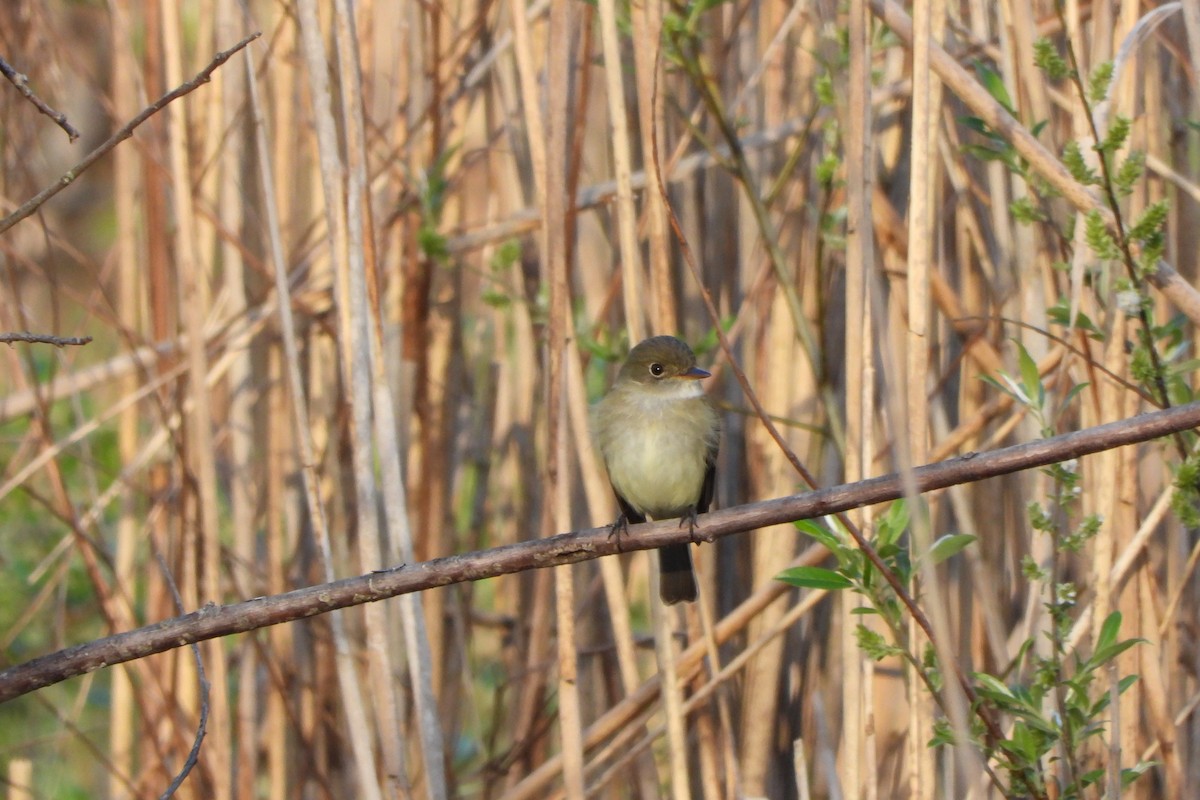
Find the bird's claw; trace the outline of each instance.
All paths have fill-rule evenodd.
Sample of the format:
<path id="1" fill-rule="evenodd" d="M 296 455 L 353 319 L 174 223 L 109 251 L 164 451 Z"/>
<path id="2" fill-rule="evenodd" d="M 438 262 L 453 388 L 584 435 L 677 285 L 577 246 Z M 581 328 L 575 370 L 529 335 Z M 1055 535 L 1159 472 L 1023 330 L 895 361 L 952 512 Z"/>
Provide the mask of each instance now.
<path id="1" fill-rule="evenodd" d="M 621 551 L 621 536 L 628 533 L 628 520 L 625 514 L 621 513 L 618 517 L 609 527 L 609 533 L 608 538 L 611 540 L 616 538 L 619 552 Z"/>
<path id="2" fill-rule="evenodd" d="M 697 521 L 698 514 L 695 507 L 691 507 L 688 512 L 680 518 L 679 527 L 683 527 L 685 523 L 688 524 L 690 540 L 693 544 L 697 544 L 701 542 L 711 543 L 715 537 L 702 533 Z"/>

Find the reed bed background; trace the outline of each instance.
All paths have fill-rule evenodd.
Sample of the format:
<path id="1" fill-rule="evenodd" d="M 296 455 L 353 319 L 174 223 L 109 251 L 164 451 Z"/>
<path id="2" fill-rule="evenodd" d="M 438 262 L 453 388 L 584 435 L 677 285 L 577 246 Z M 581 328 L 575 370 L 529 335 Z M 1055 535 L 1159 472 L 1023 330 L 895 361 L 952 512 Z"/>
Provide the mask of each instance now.
<path id="1" fill-rule="evenodd" d="M 255 30 L 263 36 L 214 70 L 211 81 L 166 107 L 30 217 L 0 234 L 0 331 L 94 337 L 85 347 L 18 344 L 0 350 L 0 667 L 195 609 L 613 521 L 616 508 L 587 436 L 587 415 L 630 343 L 652 333 L 677 333 L 697 345 L 724 422 L 717 495 L 723 508 L 807 489 L 735 378 L 729 352 L 792 453 L 826 486 L 1130 416 L 1162 403 L 1131 355 L 1143 321 L 1119 293 L 1138 289 L 1184 400 L 1195 317 L 1185 317 L 1187 285 L 1148 290 L 1086 247 L 1078 200 L 1032 176 L 1054 168 L 1010 152 L 963 97 L 1002 98 L 1053 155 L 1091 134 L 1075 87 L 1034 67 L 1035 38 L 1072 48 L 1086 76 L 1132 42 L 1102 113 L 1133 120 L 1127 147 L 1146 153 L 1146 171 L 1120 203 L 1128 219 L 1167 199 L 1162 258 L 1189 281 L 1197 270 L 1200 16 L 1190 4 L 1021 1 L 917 2 L 911 43 L 889 2 L 644 3 L 107 1 L 11 0 L 0 35 L 1 54 L 84 134 L 75 145 L 10 84 L 0 84 L 3 130 L 0 194 L 7 215 L 153 101 Z M 964 709 L 936 706 L 902 658 L 873 659 L 861 645 L 861 595 L 786 587 L 774 578 L 793 563 L 831 566 L 823 548 L 786 524 L 698 548 L 702 603 L 664 616 L 649 600 L 644 553 L 457 585 L 200 644 L 207 695 L 188 647 L 90 674 L 0 705 L 0 770 L 11 797 L 158 797 L 183 766 L 204 715 L 204 744 L 178 795 L 203 798 L 418 797 L 1001 797 L 967 749 L 927 747 L 941 719 L 964 731 Z M 1055 621 L 1027 564 L 1051 565 L 1078 593 L 1067 614 L 1086 658 L 1110 609 L 1123 612 L 1122 637 L 1146 640 L 1115 657 L 1103 680 L 1140 676 L 1110 709 L 1082 767 L 1154 761 L 1125 797 L 1180 797 L 1200 782 L 1194 536 L 1167 508 L 1179 449 L 1161 442 L 1090 455 L 1078 464 L 1077 501 L 1051 517 L 1103 521 L 1075 555 L 1030 524 L 1028 505 L 1061 499 L 1053 473 L 1026 472 L 930 494 L 904 542 L 918 554 L 947 532 L 978 537 L 915 584 L 944 660 L 1017 681 L 1022 644 L 1042 652 Z M 1053 412 L 1040 419 L 1008 393 L 1035 365 Z M 968 71 L 971 83 L 942 88 L 939 46 Z M 851 515 L 869 533 L 887 508 Z M 1082 310 L 1095 331 L 1061 324 Z M 1029 200 L 1046 218 L 1023 224 Z M 1063 752 L 1040 757 L 1053 775 Z"/>

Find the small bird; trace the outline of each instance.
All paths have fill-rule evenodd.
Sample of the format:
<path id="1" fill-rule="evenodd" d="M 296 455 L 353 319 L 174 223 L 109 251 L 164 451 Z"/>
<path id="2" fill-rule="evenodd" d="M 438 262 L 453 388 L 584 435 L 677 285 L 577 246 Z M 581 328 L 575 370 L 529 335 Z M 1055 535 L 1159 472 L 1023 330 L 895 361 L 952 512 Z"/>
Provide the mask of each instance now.
<path id="1" fill-rule="evenodd" d="M 711 375 L 696 366 L 696 357 L 686 343 L 672 336 L 657 336 L 644 340 L 631 350 L 612 388 L 592 409 L 593 432 L 622 512 L 613 527 L 615 532 L 632 523 L 681 517 L 694 528 L 697 514 L 706 512 L 713 498 L 720 425 L 718 415 L 706 397 L 699 380 Z M 666 604 L 696 600 L 696 584 L 687 543 L 659 548 L 660 596 Z"/>

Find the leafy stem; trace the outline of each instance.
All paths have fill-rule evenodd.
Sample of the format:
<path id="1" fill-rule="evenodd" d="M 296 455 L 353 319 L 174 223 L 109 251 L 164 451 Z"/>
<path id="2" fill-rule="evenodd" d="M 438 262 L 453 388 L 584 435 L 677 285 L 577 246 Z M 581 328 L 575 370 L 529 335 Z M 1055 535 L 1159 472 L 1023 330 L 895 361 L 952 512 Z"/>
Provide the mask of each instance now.
<path id="1" fill-rule="evenodd" d="M 1097 122 L 1094 104 L 1106 96 L 1113 77 L 1112 66 L 1107 64 L 1095 71 L 1089 86 L 1085 86 L 1080 64 L 1070 36 L 1065 36 L 1067 70 L 1059 70 L 1057 74 L 1067 77 L 1076 90 L 1093 140 L 1100 172 L 1099 179 L 1090 182 L 1099 187 L 1112 217 L 1119 260 L 1124 264 L 1128 278 L 1135 287 L 1144 285 L 1132 246 L 1133 236 L 1126 226 L 1118 196 L 1118 187 L 1131 185 L 1135 175 L 1140 174 L 1141 156 L 1131 157 L 1121 168 L 1118 175 L 1113 175 L 1112 158 L 1128 138 L 1130 127 L 1129 119 L 1117 116 L 1102 135 Z M 1163 409 L 1172 407 L 1162 359 L 1154 343 L 1153 325 L 1147 304 L 1141 303 L 1131 310 L 1141 325 L 1144 349 L 1150 362 L 1149 378 L 1156 391 L 1158 402 Z M 1150 243 L 1150 250 L 1154 249 L 1154 238 L 1158 232 L 1139 222 L 1134 226 L 1143 242 Z M 1064 30 L 1069 30 L 1064 3 L 1059 0 L 1055 4 L 1056 13 Z M 1187 458 L 1188 448 L 1181 433 L 1173 436 L 1180 458 Z M 1155 219 L 1160 215 L 1148 208 L 1147 218 Z M 1048 70 L 1052 78 L 1056 73 Z"/>

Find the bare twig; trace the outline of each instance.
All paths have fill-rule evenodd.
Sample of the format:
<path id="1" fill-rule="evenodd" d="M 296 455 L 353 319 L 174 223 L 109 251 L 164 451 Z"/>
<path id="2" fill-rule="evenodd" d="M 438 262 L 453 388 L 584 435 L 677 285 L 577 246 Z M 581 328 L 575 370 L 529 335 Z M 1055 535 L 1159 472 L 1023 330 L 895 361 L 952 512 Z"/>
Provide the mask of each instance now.
<path id="1" fill-rule="evenodd" d="M 211 686 L 206 677 L 202 655 L 197 644 L 193 642 L 191 646 L 197 672 L 197 678 L 200 689 L 200 715 L 193 744 L 183 765 L 166 789 L 160 796 L 160 800 L 172 797 L 198 762 L 199 753 L 206 734 L 209 715 Z M 183 602 L 174 579 L 166 562 L 161 553 L 156 553 L 156 558 L 161 572 L 178 611 L 183 612 Z"/>
<path id="2" fill-rule="evenodd" d="M 212 73 L 233 55 L 261 36 L 259 31 L 248 36 L 229 49 L 218 53 L 203 70 L 193 78 L 165 94 L 135 117 L 99 146 L 93 150 L 55 182 L 24 203 L 10 215 L 0 220 L 0 233 L 3 233 L 25 218 L 29 216 L 48 200 L 64 188 L 74 182 L 76 178 L 121 142 L 131 137 L 137 127 L 175 100 L 189 93 L 210 80 Z"/>
<path id="3" fill-rule="evenodd" d="M 629 536 L 611 537 L 608 526 L 524 541 L 488 550 L 440 558 L 229 605 L 209 604 L 190 614 L 62 650 L 0 671 L 0 703 L 69 678 L 197 642 L 315 616 L 322 613 L 446 585 L 587 560 L 626 551 L 652 549 L 689 540 L 691 533 L 673 520 L 631 526 Z M 921 493 L 1046 465 L 1126 445 L 1139 443 L 1200 426 L 1200 401 L 1030 443 L 965 456 L 916 468 L 911 479 Z M 767 526 L 817 517 L 894 500 L 904 495 L 900 476 L 893 474 L 846 485 L 733 507 L 701 516 L 703 539 L 710 540 Z"/>
<path id="4" fill-rule="evenodd" d="M 0 56 L 0 71 L 18 90 L 29 101 L 42 113 L 50 118 L 67 133 L 70 142 L 75 142 L 80 136 L 79 131 L 71 125 L 64 114 L 56 111 L 43 101 L 29 88 L 27 76 L 19 72 Z"/>
<path id="5" fill-rule="evenodd" d="M 46 334 L 35 334 L 27 332 L 10 332 L 0 334 L 0 343 L 8 344 L 10 345 L 17 342 L 51 344 L 60 348 L 67 346 L 82 346 L 88 344 L 94 339 L 90 336 L 78 337 L 62 337 Z"/>

